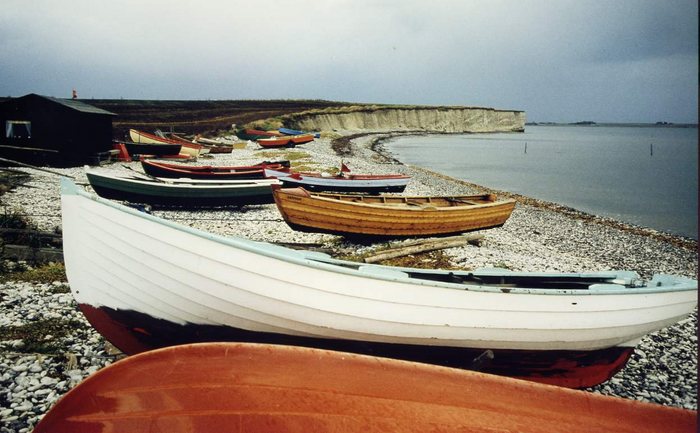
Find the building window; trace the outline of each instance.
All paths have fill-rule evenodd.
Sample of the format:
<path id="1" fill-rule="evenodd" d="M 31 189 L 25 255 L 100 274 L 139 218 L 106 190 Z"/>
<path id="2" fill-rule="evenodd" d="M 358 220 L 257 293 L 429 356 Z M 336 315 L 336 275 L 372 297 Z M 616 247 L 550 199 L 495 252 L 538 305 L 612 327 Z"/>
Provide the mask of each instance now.
<path id="1" fill-rule="evenodd" d="M 6 123 L 6 138 L 15 138 L 19 139 L 24 138 L 31 138 L 31 122 L 29 121 L 8 120 Z"/>

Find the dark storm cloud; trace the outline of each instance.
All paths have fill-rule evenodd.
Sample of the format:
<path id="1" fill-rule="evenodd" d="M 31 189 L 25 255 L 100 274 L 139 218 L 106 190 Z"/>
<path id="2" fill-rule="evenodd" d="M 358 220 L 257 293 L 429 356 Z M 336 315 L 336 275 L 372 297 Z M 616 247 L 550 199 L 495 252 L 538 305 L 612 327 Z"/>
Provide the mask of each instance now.
<path id="1" fill-rule="evenodd" d="M 348 101 L 411 104 L 469 105 L 526 110 L 530 120 L 574 121 L 584 119 L 600 121 L 697 121 L 697 3 L 685 0 L 552 1 L 548 0 L 458 1 L 283 0 L 235 1 L 114 1 L 26 2 L 9 0 L 0 19 L 0 95 L 17 96 L 31 92 L 67 97 L 75 87 L 81 97 L 171 99 L 316 98 Z"/>

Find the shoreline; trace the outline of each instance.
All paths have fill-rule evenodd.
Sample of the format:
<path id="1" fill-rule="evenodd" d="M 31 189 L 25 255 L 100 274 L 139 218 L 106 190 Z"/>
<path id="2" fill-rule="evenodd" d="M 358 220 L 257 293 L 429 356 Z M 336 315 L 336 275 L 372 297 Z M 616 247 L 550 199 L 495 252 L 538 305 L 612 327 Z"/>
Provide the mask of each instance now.
<path id="1" fill-rule="evenodd" d="M 658 236 L 622 223 L 607 223 L 609 219 L 587 214 L 558 205 L 518 196 L 516 209 L 503 227 L 480 231 L 486 238 L 481 246 L 468 245 L 444 251 L 444 256 L 460 268 L 505 267 L 513 270 L 575 272 L 621 269 L 635 270 L 646 279 L 654 273 L 671 273 L 697 278 L 697 243 L 662 233 Z M 11 282 L 0 284 L 0 327 L 18 326 L 47 317 L 68 318 L 77 324 L 63 337 L 53 337 L 62 349 L 52 354 L 22 353 L 23 341 L 7 340 L 0 342 L 0 390 L 0 423 L 0 432 L 27 431 L 56 400 L 85 377 L 116 358 L 104 341 L 85 321 L 65 283 L 39 284 Z M 677 324 L 643 338 L 626 367 L 609 381 L 587 391 L 697 410 L 697 311 Z M 333 141 L 325 137 L 297 148 L 269 152 L 257 150 L 255 145 L 211 158 L 201 158 L 197 164 L 242 165 L 294 152 L 324 167 L 338 167 L 341 159 L 356 173 L 381 173 L 400 172 L 413 176 L 405 195 L 454 195 L 488 189 L 389 158 L 376 148 L 376 140 L 390 132 L 343 131 L 345 137 L 353 135 L 347 155 L 339 156 L 333 150 Z M 249 206 L 236 211 L 221 209 L 202 211 L 154 210 L 155 215 L 219 234 L 265 241 L 320 244 L 335 251 L 363 254 L 384 247 L 387 243 L 355 244 L 334 235 L 294 232 L 283 221 L 273 204 Z M 0 197 L 0 205 L 15 206 L 31 214 L 39 226 L 48 230 L 60 224 L 60 207 L 57 177 L 31 169 L 23 170 L 33 174 L 28 184 Z M 57 170 L 86 181 L 82 167 Z M 125 172 L 121 162 L 103 169 Z M 139 162 L 125 163 L 140 171 Z"/>
<path id="2" fill-rule="evenodd" d="M 371 149 L 389 161 L 422 170 L 432 175 L 450 180 L 487 193 L 492 193 L 502 197 L 515 199 L 517 202 L 565 214 L 571 217 L 583 220 L 587 222 L 601 224 L 631 233 L 643 236 L 648 236 L 661 241 L 670 243 L 678 247 L 693 250 L 698 250 L 698 240 L 685 236 L 665 232 L 648 227 L 641 226 L 607 217 L 585 212 L 572 207 L 553 202 L 535 198 L 509 191 L 496 189 L 459 179 L 419 166 L 403 163 L 384 147 L 384 142 L 395 137 L 408 136 L 433 135 L 420 131 L 408 131 L 406 132 L 392 132 L 385 135 L 375 136 L 372 142 Z M 451 133 L 441 133 L 446 136 Z"/>

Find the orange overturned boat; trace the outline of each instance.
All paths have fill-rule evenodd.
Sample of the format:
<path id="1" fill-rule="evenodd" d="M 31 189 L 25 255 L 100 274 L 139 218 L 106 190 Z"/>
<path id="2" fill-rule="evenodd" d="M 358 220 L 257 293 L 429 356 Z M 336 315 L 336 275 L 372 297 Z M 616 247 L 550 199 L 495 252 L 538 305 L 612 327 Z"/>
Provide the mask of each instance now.
<path id="1" fill-rule="evenodd" d="M 108 366 L 89 377 L 63 397 L 41 420 L 33 433 L 96 432 L 218 432 L 428 432 L 434 432 L 615 433 L 681 433 L 697 431 L 697 412 L 480 373 L 382 358 L 300 347 L 237 343 L 207 343 L 171 347 L 132 356 Z"/>
<path id="2" fill-rule="evenodd" d="M 273 185 L 273 193 L 276 204 L 286 223 L 293 229 L 308 232 L 318 232 L 345 235 L 362 235 L 403 237 L 410 236 L 431 236 L 451 234 L 502 226 L 510 216 L 515 206 L 515 199 L 498 200 L 494 194 L 454 196 L 420 196 L 337 194 L 310 192 L 303 188 L 283 188 L 279 185 Z"/>

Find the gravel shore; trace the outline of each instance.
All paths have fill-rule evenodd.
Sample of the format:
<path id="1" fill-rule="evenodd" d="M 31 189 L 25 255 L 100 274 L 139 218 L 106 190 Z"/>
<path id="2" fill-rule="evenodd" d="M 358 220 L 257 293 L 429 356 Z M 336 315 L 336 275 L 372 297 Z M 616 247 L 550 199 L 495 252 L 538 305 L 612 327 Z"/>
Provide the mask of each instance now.
<path id="1" fill-rule="evenodd" d="M 668 273 L 697 278 L 697 242 L 573 211 L 560 212 L 556 205 L 529 200 L 519 203 L 508 221 L 503 227 L 480 232 L 486 237 L 481 246 L 470 245 L 443 251 L 454 265 L 467 269 L 483 267 L 504 267 L 512 270 L 578 272 L 619 269 L 632 270 L 647 278 L 656 273 Z M 42 337 L 50 349 L 37 354 L 25 340 L 6 338 L 0 342 L 0 433 L 29 431 L 54 402 L 85 377 L 112 362 L 119 356 L 89 325 L 78 310 L 66 283 L 58 282 L 39 284 L 11 281 L 0 284 L 0 329 L 13 329 L 51 320 L 65 324 L 53 333 L 46 331 Z M 697 311 L 690 317 L 675 325 L 645 337 L 637 347 L 628 365 L 609 381 L 589 391 L 697 410 Z M 317 243 L 337 251 L 364 253 L 386 245 L 382 244 L 357 245 L 333 235 L 294 232 L 282 220 L 274 204 L 243 207 L 239 210 L 176 211 L 154 209 L 153 214 L 218 234 L 241 236 L 256 240 L 295 243 Z M 413 176 L 405 194 L 449 195 L 478 192 L 479 187 L 412 166 L 400 164 L 375 151 L 372 145 L 378 134 L 354 139 L 350 155 L 342 159 L 356 173 L 404 173 Z M 2 207 L 28 214 L 40 229 L 51 231 L 61 225 L 58 176 L 32 169 L 22 169 L 32 174 L 31 182 L 0 197 Z M 267 160 L 290 158 L 322 171 L 339 166 L 341 158 L 334 153 L 329 139 L 322 138 L 294 149 L 260 151 L 252 142 L 244 150 L 234 150 L 232 154 L 200 158 L 199 165 L 240 165 Z M 87 183 L 83 168 L 51 169 L 75 177 L 77 182 Z M 103 169 L 128 172 L 127 166 L 141 172 L 139 163 L 110 164 Z"/>

